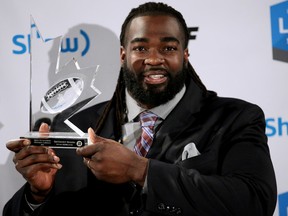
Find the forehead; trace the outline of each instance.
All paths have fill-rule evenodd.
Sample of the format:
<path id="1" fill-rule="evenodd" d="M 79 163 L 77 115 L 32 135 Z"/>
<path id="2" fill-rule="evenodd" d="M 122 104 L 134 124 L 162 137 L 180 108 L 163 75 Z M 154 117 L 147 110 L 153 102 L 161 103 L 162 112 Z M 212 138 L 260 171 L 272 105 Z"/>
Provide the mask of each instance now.
<path id="1" fill-rule="evenodd" d="M 177 39 L 182 43 L 184 43 L 184 34 L 179 23 L 177 19 L 171 16 L 165 15 L 148 15 L 146 16 L 139 16 L 132 19 L 130 23 L 127 27 L 126 34 L 126 42 L 128 42 L 134 39 L 135 38 L 139 38 L 166 37 L 173 37 Z"/>

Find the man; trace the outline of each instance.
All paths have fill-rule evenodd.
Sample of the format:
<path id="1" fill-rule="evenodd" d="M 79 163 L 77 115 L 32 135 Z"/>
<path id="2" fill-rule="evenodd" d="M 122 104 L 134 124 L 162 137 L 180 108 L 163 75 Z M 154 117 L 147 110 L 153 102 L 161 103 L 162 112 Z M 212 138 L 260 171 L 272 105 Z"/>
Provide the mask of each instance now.
<path id="1" fill-rule="evenodd" d="M 62 166 L 56 152 L 49 148 L 30 145 L 28 140 L 15 140 L 7 143 L 7 148 L 15 152 L 14 162 L 17 170 L 23 175 L 27 182 L 11 199 L 5 206 L 4 215 L 23 215 L 23 211 L 30 215 L 184 215 L 261 215 L 272 216 L 275 208 L 277 191 L 275 177 L 265 134 L 265 123 L 263 111 L 256 105 L 237 99 L 218 97 L 216 93 L 206 89 L 189 62 L 188 41 L 189 35 L 185 21 L 179 12 L 163 3 L 146 3 L 131 11 L 123 24 L 120 37 L 122 65 L 116 90 L 111 100 L 89 108 L 72 118 L 82 129 L 88 131 L 92 144 L 78 149 L 76 153 L 84 158 L 84 163 L 89 169 L 87 187 L 55 194 L 56 187 L 54 181 Z M 138 139 L 141 133 L 139 114 L 146 110 L 151 111 L 143 116 L 150 121 L 142 123 L 145 150 L 141 149 Z M 40 131 L 49 131 L 48 124 L 41 124 Z M 152 121 L 155 126 L 144 127 Z M 151 112 L 158 115 L 151 117 Z M 151 148 L 149 142 L 153 139 Z"/>

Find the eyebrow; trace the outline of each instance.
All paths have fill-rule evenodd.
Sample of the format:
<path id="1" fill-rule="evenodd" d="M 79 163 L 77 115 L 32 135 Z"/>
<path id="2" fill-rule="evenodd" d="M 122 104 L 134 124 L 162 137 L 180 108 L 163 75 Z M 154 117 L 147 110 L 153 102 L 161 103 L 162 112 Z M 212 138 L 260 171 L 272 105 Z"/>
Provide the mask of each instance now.
<path id="1" fill-rule="evenodd" d="M 180 42 L 177 38 L 173 37 L 163 37 L 165 38 L 161 38 L 161 42 L 177 42 L 179 45 Z"/>
<path id="2" fill-rule="evenodd" d="M 180 42 L 177 38 L 173 37 L 164 37 L 159 40 L 162 42 L 177 42 L 179 44 Z M 149 39 L 147 38 L 143 38 L 137 37 L 139 38 L 135 38 L 130 42 L 132 43 L 143 42 L 147 42 L 145 43 L 149 42 Z"/>

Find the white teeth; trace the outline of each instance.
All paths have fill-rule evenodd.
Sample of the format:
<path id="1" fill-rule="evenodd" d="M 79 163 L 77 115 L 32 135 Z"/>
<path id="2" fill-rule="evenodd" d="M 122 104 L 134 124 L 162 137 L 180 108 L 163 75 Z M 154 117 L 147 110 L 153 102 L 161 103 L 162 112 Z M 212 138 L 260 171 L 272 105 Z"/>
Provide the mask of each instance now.
<path id="1" fill-rule="evenodd" d="M 164 75 L 149 75 L 150 78 L 155 79 L 159 79 L 164 77 Z"/>

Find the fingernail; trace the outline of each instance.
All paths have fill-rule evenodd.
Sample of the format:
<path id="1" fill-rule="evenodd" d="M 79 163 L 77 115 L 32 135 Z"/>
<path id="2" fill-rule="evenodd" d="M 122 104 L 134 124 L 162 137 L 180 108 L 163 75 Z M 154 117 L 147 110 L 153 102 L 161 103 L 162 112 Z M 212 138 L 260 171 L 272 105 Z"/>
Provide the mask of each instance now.
<path id="1" fill-rule="evenodd" d="M 53 161 L 55 162 L 59 162 L 60 160 L 60 158 L 56 156 L 53 156 Z"/>
<path id="2" fill-rule="evenodd" d="M 41 126 L 45 127 L 43 126 L 48 127 L 50 126 L 46 123 L 44 121 L 43 123 L 42 121 Z"/>
<path id="3" fill-rule="evenodd" d="M 30 140 L 24 140 L 23 143 L 25 145 L 30 145 L 31 144 Z"/>
<path id="4" fill-rule="evenodd" d="M 58 164 L 54 164 L 53 166 L 58 169 L 61 169 L 62 168 L 62 164 L 56 163 Z"/>
<path id="5" fill-rule="evenodd" d="M 78 148 L 77 147 L 76 152 L 81 152 L 82 150 L 82 148 Z"/>

